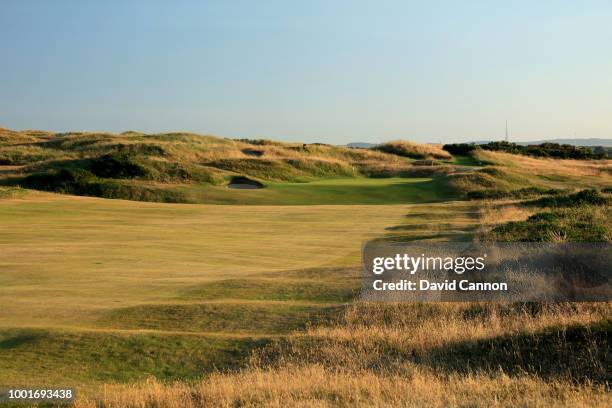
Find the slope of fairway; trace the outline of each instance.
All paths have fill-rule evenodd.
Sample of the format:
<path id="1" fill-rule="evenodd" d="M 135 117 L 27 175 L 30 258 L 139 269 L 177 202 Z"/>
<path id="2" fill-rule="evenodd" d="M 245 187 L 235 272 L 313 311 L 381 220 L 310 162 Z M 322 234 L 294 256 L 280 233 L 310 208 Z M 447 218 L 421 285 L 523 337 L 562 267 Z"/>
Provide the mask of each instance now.
<path id="1" fill-rule="evenodd" d="M 340 178 L 318 180 L 305 183 L 281 183 L 269 182 L 264 189 L 231 189 L 225 186 L 216 186 L 208 184 L 180 186 L 175 189 L 181 193 L 191 202 L 201 202 L 215 204 L 272 205 L 306 205 L 393 204 L 399 204 L 437 202 L 450 199 L 457 196 L 445 184 L 442 179 L 430 178 Z"/>
<path id="2" fill-rule="evenodd" d="M 66 378 L 85 383 L 100 380 L 124 381 L 153 375 L 159 378 L 197 378 L 215 367 L 227 369 L 241 365 L 251 349 L 270 338 L 327 318 L 354 296 L 360 285 L 358 272 L 360 244 L 366 239 L 385 234 L 385 227 L 401 222 L 407 206 L 253 206 L 177 205 L 77 197 L 31 192 L 20 198 L 0 199 L 0 360 L 0 384 L 14 381 L 56 383 Z"/>
<path id="3" fill-rule="evenodd" d="M 369 237 L 383 233 L 386 226 L 397 224 L 406 210 L 402 206 L 216 206 L 159 204 L 40 194 L 25 200 L 0 200 L 0 247 L 3 255 L 0 260 L 1 306 L 0 325 L 54 323 L 78 326 L 90 320 L 103 309 L 130 306 L 144 302 L 162 303 L 177 300 L 187 287 L 231 278 L 240 279 L 253 274 L 279 272 L 277 279 L 284 279 L 280 272 L 307 268 L 358 265 L 361 242 Z"/>

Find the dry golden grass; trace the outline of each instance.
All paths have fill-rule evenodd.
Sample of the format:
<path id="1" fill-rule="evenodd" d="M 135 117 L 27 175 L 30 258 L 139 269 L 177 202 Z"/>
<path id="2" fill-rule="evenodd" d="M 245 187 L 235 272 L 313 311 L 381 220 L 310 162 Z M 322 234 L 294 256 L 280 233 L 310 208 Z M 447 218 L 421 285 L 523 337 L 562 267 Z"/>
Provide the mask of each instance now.
<path id="1" fill-rule="evenodd" d="M 490 225 L 503 223 L 513 221 L 519 221 L 524 220 L 534 213 L 534 209 L 517 205 L 511 201 L 504 202 L 496 201 L 489 202 L 484 202 L 483 206 L 480 210 L 481 214 L 480 220 L 482 225 Z"/>
<path id="2" fill-rule="evenodd" d="M 588 325 L 612 317 L 612 303 L 565 303 L 545 305 L 523 305 L 492 303 L 408 303 L 386 304 L 357 302 L 349 307 L 336 325 L 311 328 L 291 335 L 287 344 L 282 345 L 282 360 L 294 363 L 301 361 L 325 362 L 336 367 L 364 368 L 377 359 L 388 359 L 389 350 L 395 350 L 401 356 L 427 352 L 453 343 L 470 342 L 504 336 L 535 333 L 550 327 L 567 327 L 573 325 Z"/>
<path id="3" fill-rule="evenodd" d="M 510 200 L 506 201 L 492 200 L 494 201 L 483 201 L 480 210 L 480 224 L 477 230 L 476 238 L 480 238 L 485 233 L 491 229 L 494 225 L 509 222 L 526 220 L 527 218 L 535 213 L 535 209 L 521 206 Z"/>
<path id="4" fill-rule="evenodd" d="M 108 385 L 97 396 L 78 398 L 74 408 L 166 407 L 173 408 L 217 407 L 333 407 L 337 406 L 412 407 L 499 407 L 518 406 L 593 407 L 610 405 L 612 399 L 603 387 L 576 386 L 560 381 L 547 382 L 534 377 L 513 378 L 501 373 L 495 376 L 479 375 L 462 376 L 458 375 L 439 376 L 429 371 L 415 368 L 403 375 L 377 375 L 367 371 L 352 373 L 328 370 L 320 365 L 290 366 L 279 369 L 257 369 L 234 374 L 216 374 L 199 383 L 191 385 L 183 383 L 162 384 L 152 379 L 148 381 L 131 385 Z"/>
<path id="5" fill-rule="evenodd" d="M 254 353 L 248 368 L 232 373 L 215 373 L 197 382 L 162 383 L 154 379 L 129 385 L 110 384 L 82 395 L 76 403 L 78 408 L 97 407 L 269 407 L 299 406 L 303 407 L 369 406 L 495 407 L 518 406 L 548 407 L 571 406 L 586 407 L 607 406 L 612 403 L 612 395 L 604 379 L 607 374 L 601 355 L 607 345 L 599 339 L 597 326 L 612 317 L 612 303 L 507 304 L 497 303 L 375 303 L 357 302 L 347 306 L 335 321 L 293 333 Z M 530 214 L 509 201 L 478 211 L 471 205 L 453 205 L 456 221 L 492 224 L 525 218 Z M 447 203 L 434 206 L 415 206 L 406 222 L 436 224 L 449 217 Z M 583 343 L 576 343 L 572 329 L 585 338 Z"/>
<path id="6" fill-rule="evenodd" d="M 488 162 L 503 166 L 516 172 L 528 176 L 545 176 L 552 177 L 556 176 L 565 178 L 578 177 L 587 177 L 604 182 L 610 183 L 612 172 L 612 160 L 566 160 L 542 158 L 536 158 L 527 156 L 483 150 L 478 150 L 474 152 L 477 159 L 484 162 Z"/>
<path id="7" fill-rule="evenodd" d="M 434 159 L 449 160 L 453 158 L 448 152 L 444 150 L 437 144 L 418 144 L 410 141 L 402 140 L 396 140 L 394 141 L 390 141 L 376 147 L 376 149 L 385 152 L 418 159 Z"/>
<path id="8" fill-rule="evenodd" d="M 73 162 L 77 160 L 96 158 L 108 153 L 127 152 L 136 156 L 140 155 L 152 161 L 174 164 L 197 171 L 210 173 L 209 181 L 220 184 L 237 173 L 270 180 L 292 180 L 325 177 L 350 177 L 359 175 L 359 170 L 364 170 L 364 174 L 370 174 L 369 168 L 383 162 L 388 168 L 407 167 L 410 161 L 396 155 L 368 149 L 352 149 L 348 147 L 318 144 L 287 143 L 262 140 L 236 140 L 207 135 L 200 135 L 187 133 L 146 134 L 135 132 L 126 132 L 119 134 L 84 132 L 74 132 L 59 134 L 29 131 L 19 132 L 0 129 L 0 162 L 7 164 L 27 164 L 17 175 L 43 171 L 63 161 Z M 435 149 L 424 145 L 419 147 L 414 148 Z M 390 174 L 397 174 L 396 169 Z"/>
<path id="9" fill-rule="evenodd" d="M 379 304 L 357 303 L 348 308 L 336 325 L 311 329 L 280 341 L 254 358 L 251 367 L 236 373 L 216 373 L 196 383 L 177 382 L 164 384 L 153 379 L 130 385 L 110 384 L 80 397 L 75 407 L 226 407 L 293 406 L 316 407 L 347 406 L 467 406 L 480 407 L 503 406 L 605 406 L 612 401 L 611 394 L 605 386 L 589 382 L 576 382 L 562 378 L 546 378 L 526 372 L 509 374 L 502 370 L 476 370 L 467 373 L 445 370 L 436 366 L 439 356 L 429 354 L 433 351 L 479 340 L 516 334 L 537 333 L 544 328 L 574 325 L 588 325 L 610 316 L 611 304 L 565 304 L 542 306 L 536 309 L 487 303 L 439 304 Z M 533 347 L 534 354 L 544 352 Z"/>

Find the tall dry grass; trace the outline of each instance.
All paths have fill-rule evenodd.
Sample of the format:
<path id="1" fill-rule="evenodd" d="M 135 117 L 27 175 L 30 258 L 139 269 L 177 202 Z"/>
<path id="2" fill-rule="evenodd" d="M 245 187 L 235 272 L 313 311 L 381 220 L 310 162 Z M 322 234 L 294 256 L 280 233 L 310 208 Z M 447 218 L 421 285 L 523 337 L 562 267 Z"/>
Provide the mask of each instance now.
<path id="1" fill-rule="evenodd" d="M 600 177 L 609 180 L 612 175 L 612 160 L 574 160 L 539 158 L 485 150 L 476 150 L 474 154 L 477 159 L 483 162 L 487 162 L 501 165 L 519 173 L 531 176 L 550 176 L 573 177 Z"/>
<path id="2" fill-rule="evenodd" d="M 453 158 L 448 152 L 442 149 L 440 145 L 426 144 L 420 144 L 404 140 L 397 140 L 384 143 L 375 147 L 374 149 L 387 153 L 418 159 L 434 159 L 449 160 Z"/>
<path id="3" fill-rule="evenodd" d="M 122 152 L 144 156 L 149 160 L 196 168 L 203 166 L 214 168 L 226 176 L 254 166 L 268 166 L 272 163 L 286 168 L 279 170 L 279 179 L 293 179 L 297 177 L 319 177 L 321 172 L 312 169 L 320 168 L 327 169 L 326 175 L 357 175 L 361 169 L 368 174 L 381 164 L 391 171 L 390 175 L 398 174 L 399 168 L 404 169 L 410 164 L 407 160 L 396 155 L 368 149 L 353 149 L 342 146 L 315 144 L 289 143 L 260 140 L 248 141 L 185 133 L 146 134 L 135 132 L 126 132 L 119 134 L 88 132 L 73 132 L 58 134 L 39 132 L 17 132 L 0 128 L 0 164 L 27 164 L 22 173 L 40 171 L 63 161 L 70 162 L 83 159 L 93 159 L 109 153 Z M 228 160 L 233 163 L 230 170 L 226 169 Z M 339 169 L 335 173 L 329 169 Z M 431 148 L 422 146 L 426 150 Z"/>
<path id="4" fill-rule="evenodd" d="M 612 307 L 611 303 L 553 304 L 522 304 L 458 303 L 377 304 L 359 302 L 349 306 L 333 325 L 307 329 L 280 340 L 254 355 L 249 367 L 234 373 L 215 373 L 199 381 L 163 383 L 153 379 L 129 385 L 111 384 L 78 398 L 75 407 L 243 407 L 421 406 L 445 407 L 466 406 L 480 407 L 523 406 L 553 407 L 562 406 L 605 406 L 612 403 L 612 396 L 607 384 L 600 379 L 606 375 L 596 351 L 602 347 L 595 338 L 586 340 L 577 356 L 570 356 L 570 366 L 561 365 L 551 371 L 528 366 L 535 361 L 541 364 L 554 364 L 546 359 L 564 359 L 563 353 L 571 351 L 573 339 L 562 333 L 572 327 L 584 327 L 586 334 L 593 324 L 610 318 Z M 534 354 L 520 367 L 522 360 L 516 353 Z M 479 365 L 479 354 L 485 355 L 491 366 Z M 540 336 L 544 329 L 557 330 L 550 336 Z M 531 336 L 524 349 L 520 345 Z M 599 372 L 599 377 L 587 371 Z M 499 352 L 500 360 L 493 358 Z"/>
<path id="5" fill-rule="evenodd" d="M 482 206 L 479 210 L 480 214 L 479 218 L 480 222 L 475 235 L 476 239 L 481 239 L 491 228 L 497 224 L 519 221 L 523 221 L 536 212 L 535 208 L 529 207 L 521 206 L 510 200 L 504 201 L 492 200 L 482 202 Z"/>
<path id="6" fill-rule="evenodd" d="M 352 372 L 330 370 L 320 365 L 286 366 L 279 369 L 255 369 L 233 374 L 215 374 L 200 382 L 193 384 L 180 383 L 162 384 L 153 379 L 132 385 L 107 385 L 97 396 L 78 398 L 74 408 L 141 408 L 156 407 L 179 408 L 214 407 L 374 407 L 507 407 L 511 406 L 558 407 L 588 407 L 609 406 L 612 402 L 610 395 L 602 386 L 586 387 L 569 384 L 561 381 L 544 381 L 535 377 L 516 378 L 500 373 L 494 376 L 480 375 L 437 375 L 427 370 L 416 368 L 403 375 L 380 375 L 368 371 Z"/>

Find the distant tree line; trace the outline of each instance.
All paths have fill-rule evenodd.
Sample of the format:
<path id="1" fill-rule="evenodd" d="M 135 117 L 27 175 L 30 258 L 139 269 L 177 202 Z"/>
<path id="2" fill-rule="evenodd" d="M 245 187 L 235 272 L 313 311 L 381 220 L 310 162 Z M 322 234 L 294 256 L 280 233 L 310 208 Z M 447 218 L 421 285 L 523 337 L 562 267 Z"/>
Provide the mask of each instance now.
<path id="1" fill-rule="evenodd" d="M 608 157 L 612 157 L 612 149 L 599 146 L 594 148 L 574 145 L 553 143 L 544 143 L 537 145 L 521 145 L 505 141 L 494 141 L 486 144 L 478 145 L 471 143 L 449 144 L 444 145 L 443 149 L 454 155 L 466 155 L 478 148 L 493 151 L 500 151 L 509 153 L 541 157 L 547 157 L 563 159 L 603 159 Z"/>

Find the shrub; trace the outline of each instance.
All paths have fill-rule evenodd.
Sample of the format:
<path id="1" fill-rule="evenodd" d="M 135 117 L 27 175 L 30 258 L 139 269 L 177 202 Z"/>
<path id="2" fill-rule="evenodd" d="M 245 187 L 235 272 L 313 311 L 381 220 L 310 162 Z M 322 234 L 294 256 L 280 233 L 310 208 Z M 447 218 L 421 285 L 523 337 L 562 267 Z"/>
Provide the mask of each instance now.
<path id="1" fill-rule="evenodd" d="M 474 150 L 478 148 L 474 143 L 466 144 L 468 143 L 462 143 L 458 144 L 445 144 L 442 149 L 453 155 L 468 155 Z"/>
<path id="2" fill-rule="evenodd" d="M 596 211 L 597 207 L 587 206 L 582 206 L 576 208 L 558 209 L 552 212 L 543 212 L 532 215 L 526 221 L 510 222 L 496 227 L 489 233 L 491 240 L 504 241 L 543 242 L 556 241 L 560 240 L 570 242 L 609 242 L 611 237 L 610 225 L 606 214 Z"/>
<path id="3" fill-rule="evenodd" d="M 92 173 L 99 177 L 106 178 L 134 178 L 138 177 L 145 178 L 155 178 L 154 175 L 157 172 L 151 166 L 147 166 L 143 161 L 131 155 L 118 153 L 110 153 L 95 159 L 91 164 L 90 169 Z"/>
<path id="4" fill-rule="evenodd" d="M 499 151 L 508 153 L 526 155 L 538 157 L 548 157 L 560 159 L 601 159 L 606 158 L 606 154 L 600 152 L 596 152 L 592 149 L 588 147 L 570 145 L 566 144 L 550 143 L 544 143 L 537 145 L 531 145 L 525 146 L 503 141 L 499 142 L 491 142 L 478 146 L 484 150 Z"/>
<path id="5" fill-rule="evenodd" d="M 90 172 L 82 169 L 63 169 L 59 171 L 51 173 L 39 173 L 27 176 L 22 180 L 21 184 L 26 187 L 39 190 L 49 191 L 66 194 L 101 197 L 102 198 L 178 203 L 188 201 L 181 193 L 142 186 L 126 184 L 111 180 L 100 179 Z"/>
<path id="6" fill-rule="evenodd" d="M 267 180 L 298 181 L 310 177 L 325 177 L 354 176 L 355 172 L 352 167 L 344 163 L 331 160 L 299 159 L 272 160 L 252 158 L 239 158 L 237 159 L 222 159 L 208 164 L 209 166 L 250 176 Z"/>
<path id="7" fill-rule="evenodd" d="M 530 204 L 542 207 L 570 207 L 584 205 L 606 205 L 611 202 L 610 198 L 604 196 L 596 190 L 592 189 L 587 189 L 573 194 L 565 195 L 560 195 L 548 197 L 544 197 L 533 201 Z"/>
<path id="8" fill-rule="evenodd" d="M 91 172 L 81 169 L 62 169 L 57 172 L 49 173 L 36 173 L 28 176 L 23 179 L 22 184 L 26 187 L 34 189 L 72 194 L 78 194 L 79 186 L 85 185 L 95 180 L 97 178 Z"/>

